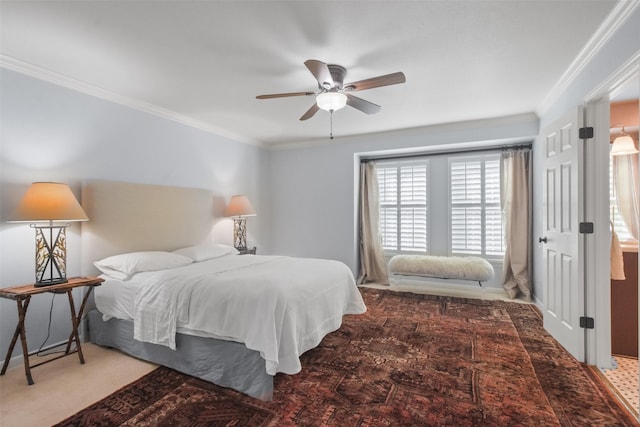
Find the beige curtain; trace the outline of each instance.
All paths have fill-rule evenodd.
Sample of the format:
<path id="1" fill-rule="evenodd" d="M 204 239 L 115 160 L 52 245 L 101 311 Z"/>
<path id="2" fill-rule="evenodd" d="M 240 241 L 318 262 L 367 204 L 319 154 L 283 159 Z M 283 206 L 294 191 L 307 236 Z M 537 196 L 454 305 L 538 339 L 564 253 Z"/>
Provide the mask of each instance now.
<path id="1" fill-rule="evenodd" d="M 531 290 L 530 270 L 531 262 L 531 225 L 532 221 L 531 208 L 531 157 L 529 149 L 514 149 L 501 152 L 501 205 L 503 214 L 505 231 L 505 252 L 503 268 L 503 287 L 511 299 L 521 295 L 523 299 L 531 300 Z"/>
<path id="2" fill-rule="evenodd" d="M 369 283 L 388 284 L 388 277 L 382 244 L 379 232 L 379 204 L 377 175 L 374 162 L 361 163 L 360 172 L 360 195 L 359 200 L 360 218 L 359 222 L 360 226 L 360 242 L 359 246 L 360 268 L 358 283 Z"/>
<path id="3" fill-rule="evenodd" d="M 628 155 L 614 156 L 613 161 L 613 169 L 614 183 L 618 210 L 634 239 L 638 240 L 638 220 L 640 213 L 639 175 L 638 172 L 638 154 Z"/>
<path id="4" fill-rule="evenodd" d="M 616 232 L 614 226 L 613 222 L 610 221 L 611 233 L 610 258 L 610 278 L 614 280 L 625 280 L 623 252 Z"/>

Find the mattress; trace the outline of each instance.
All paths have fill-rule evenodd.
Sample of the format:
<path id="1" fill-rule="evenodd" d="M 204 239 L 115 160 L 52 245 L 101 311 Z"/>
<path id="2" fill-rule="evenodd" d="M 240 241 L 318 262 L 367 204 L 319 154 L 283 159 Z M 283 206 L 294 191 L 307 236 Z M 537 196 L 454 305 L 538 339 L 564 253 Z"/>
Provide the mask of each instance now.
<path id="1" fill-rule="evenodd" d="M 293 374 L 300 371 L 299 355 L 316 346 L 326 334 L 339 328 L 344 314 L 357 314 L 367 311 L 352 274 L 346 265 L 337 261 L 283 257 L 246 255 L 221 257 L 173 269 L 138 273 L 126 281 L 107 280 L 95 295 L 96 305 L 104 319 L 134 319 L 134 337 L 140 341 L 175 348 L 176 333 L 241 342 L 248 348 L 259 352 L 264 360 L 267 374 L 274 375 L 278 372 Z"/>

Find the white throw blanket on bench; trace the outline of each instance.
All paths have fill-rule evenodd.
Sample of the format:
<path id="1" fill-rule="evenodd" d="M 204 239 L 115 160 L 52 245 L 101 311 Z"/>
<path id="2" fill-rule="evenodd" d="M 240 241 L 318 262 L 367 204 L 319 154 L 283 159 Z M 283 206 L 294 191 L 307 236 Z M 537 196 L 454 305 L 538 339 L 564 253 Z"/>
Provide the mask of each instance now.
<path id="1" fill-rule="evenodd" d="M 493 279 L 494 275 L 494 271 L 492 266 L 487 260 L 476 257 L 451 257 L 420 255 L 396 255 L 390 261 L 388 267 L 390 273 L 400 275 L 409 275 L 435 278 L 469 280 L 481 282 Z"/>

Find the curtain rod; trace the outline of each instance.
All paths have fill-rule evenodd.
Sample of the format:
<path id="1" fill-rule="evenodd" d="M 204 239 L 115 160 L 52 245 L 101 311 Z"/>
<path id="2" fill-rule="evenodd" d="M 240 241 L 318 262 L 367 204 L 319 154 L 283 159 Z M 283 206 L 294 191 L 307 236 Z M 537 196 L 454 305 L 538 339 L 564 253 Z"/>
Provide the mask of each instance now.
<path id="1" fill-rule="evenodd" d="M 367 157 L 361 158 L 361 163 L 365 163 L 375 161 L 400 160 L 410 158 L 427 157 L 447 154 L 470 153 L 477 153 L 481 152 L 514 150 L 521 149 L 532 149 L 532 143 L 522 143 L 520 144 L 513 144 L 501 146 L 497 146 L 482 148 L 473 148 L 465 149 L 463 148 L 447 150 L 447 149 L 436 150 L 428 152 L 400 154 L 396 155 L 384 156 L 385 155 Z"/>

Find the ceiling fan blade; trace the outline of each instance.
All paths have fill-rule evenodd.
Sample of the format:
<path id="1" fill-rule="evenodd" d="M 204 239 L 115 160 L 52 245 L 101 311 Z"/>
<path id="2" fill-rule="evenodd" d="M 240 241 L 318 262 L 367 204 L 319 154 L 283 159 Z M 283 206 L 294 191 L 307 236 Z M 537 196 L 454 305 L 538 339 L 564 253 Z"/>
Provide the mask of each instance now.
<path id="1" fill-rule="evenodd" d="M 378 112 L 381 110 L 381 106 L 365 100 L 361 98 L 348 94 L 346 94 L 347 98 L 347 103 L 348 105 L 361 111 L 368 114 L 373 114 Z"/>
<path id="2" fill-rule="evenodd" d="M 375 88 L 379 87 L 404 83 L 406 80 L 404 73 L 400 72 L 396 72 L 391 74 L 380 76 L 346 84 L 344 86 L 345 90 L 357 91 Z"/>
<path id="3" fill-rule="evenodd" d="M 306 120 L 314 116 L 315 114 L 319 109 L 319 108 L 315 102 L 314 103 L 309 110 L 307 110 L 303 116 L 301 116 L 299 120 L 302 121 Z"/>
<path id="4" fill-rule="evenodd" d="M 315 95 L 315 93 L 313 92 L 296 92 L 292 93 L 286 93 L 272 94 L 268 94 L 256 96 L 257 99 L 265 99 L 278 98 L 287 97 L 300 96 L 304 96 Z"/>
<path id="5" fill-rule="evenodd" d="M 335 84 L 327 64 L 317 60 L 308 60 L 304 62 L 305 65 L 314 76 L 318 82 L 320 89 L 328 89 L 333 88 Z"/>

